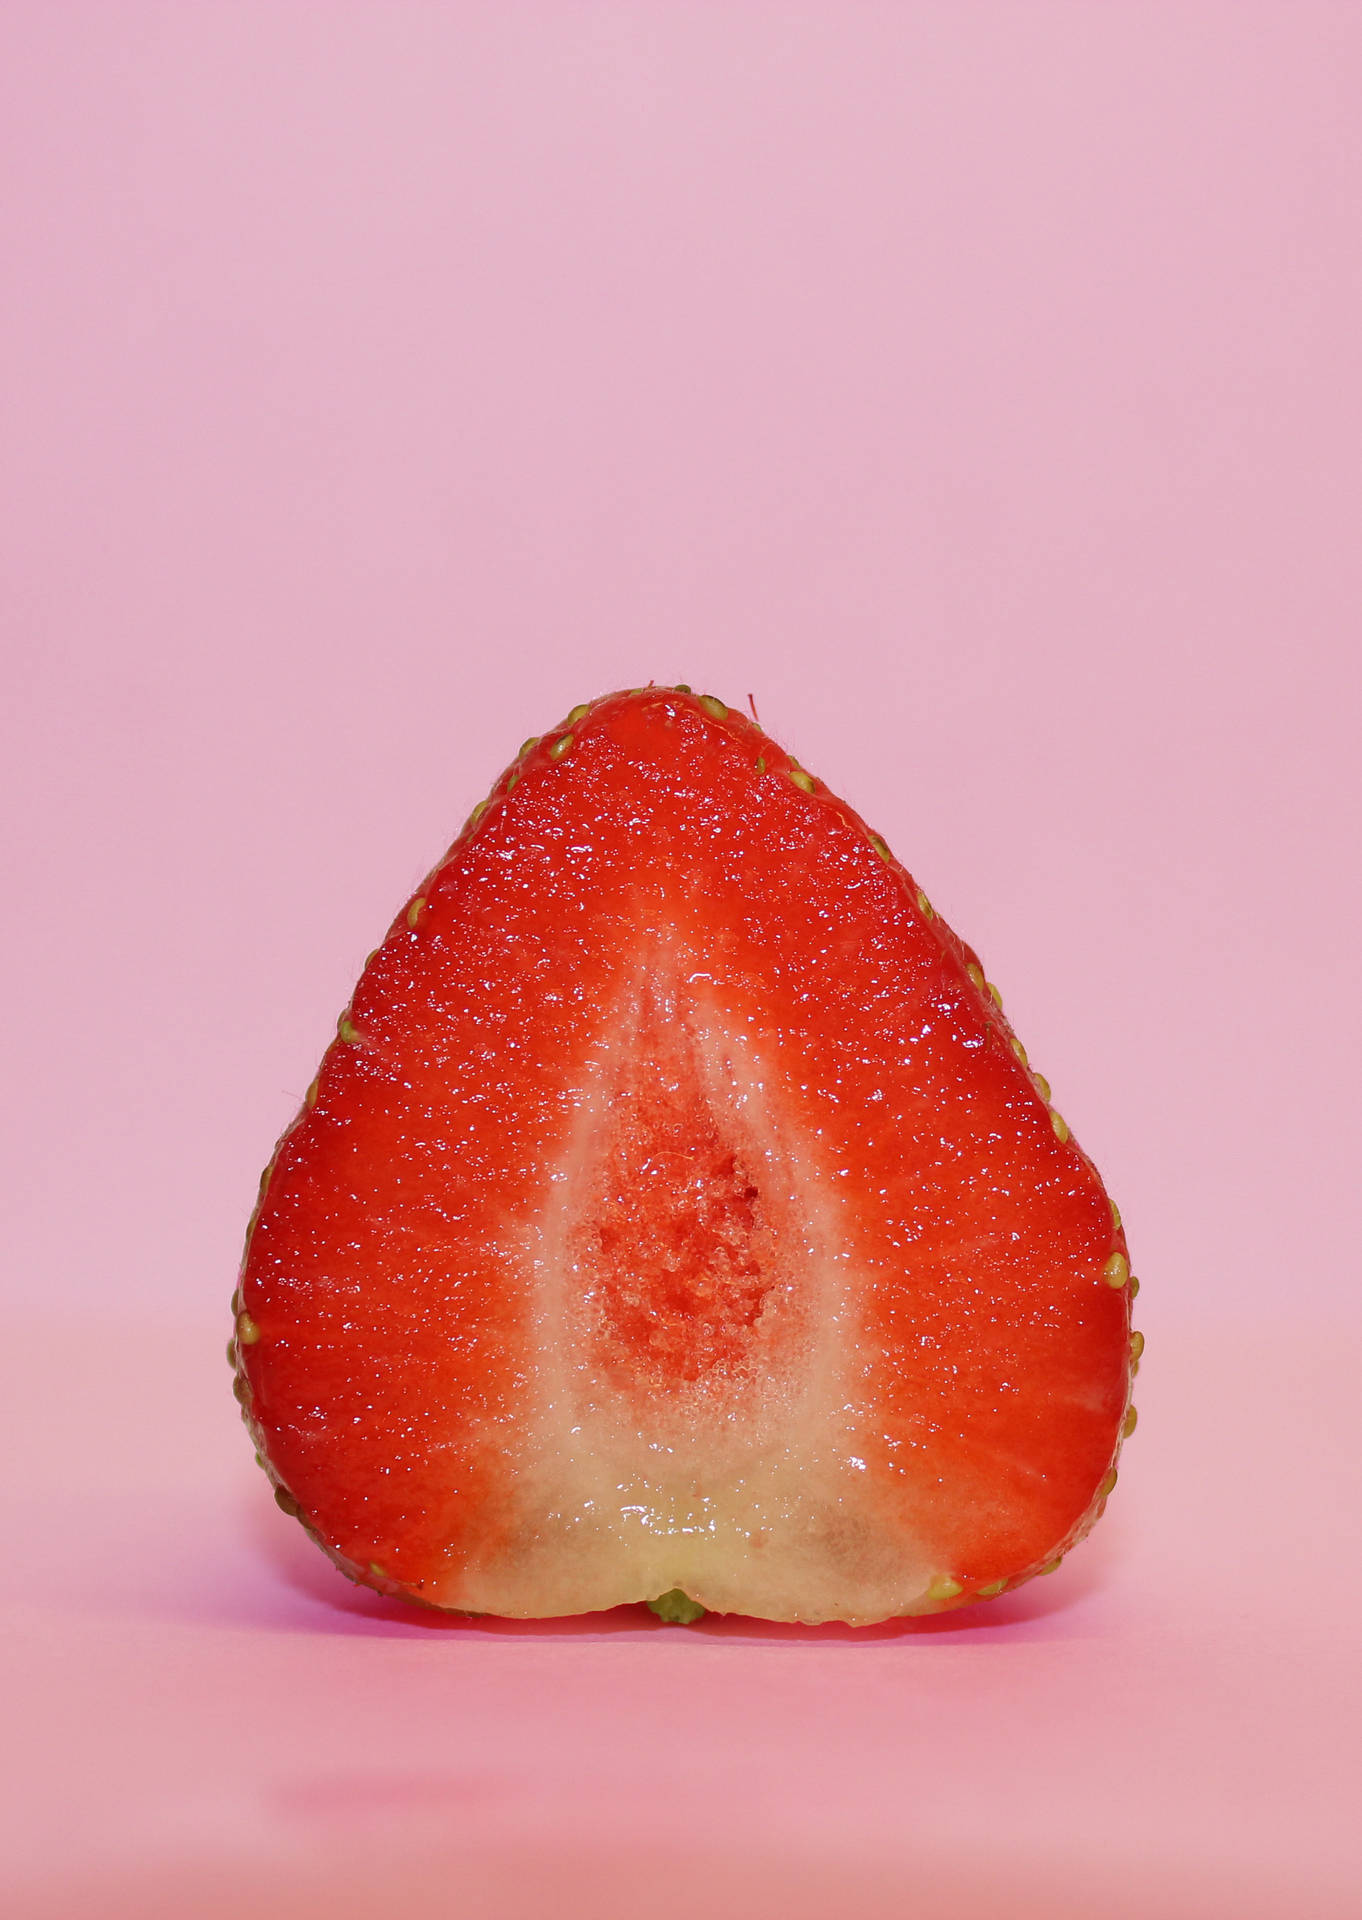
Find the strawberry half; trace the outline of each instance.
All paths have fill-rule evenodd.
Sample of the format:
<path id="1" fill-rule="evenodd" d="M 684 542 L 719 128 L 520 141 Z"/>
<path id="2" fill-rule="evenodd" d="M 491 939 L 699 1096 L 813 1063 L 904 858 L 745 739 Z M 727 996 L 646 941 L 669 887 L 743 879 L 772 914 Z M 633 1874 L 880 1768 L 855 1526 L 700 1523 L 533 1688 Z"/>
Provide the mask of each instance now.
<path id="1" fill-rule="evenodd" d="M 1139 1336 L 1129 1333 L 1130 1272 L 1118 1214 L 1028 1062 L 979 966 L 876 834 L 741 714 L 687 689 L 647 689 L 603 697 L 524 749 L 370 959 L 302 1111 L 266 1170 L 234 1306 L 237 1394 L 280 1501 L 354 1579 L 443 1608 L 544 1617 L 652 1598 L 785 1620 L 866 1622 L 965 1604 L 1049 1569 L 1095 1520 L 1113 1483 Z"/>

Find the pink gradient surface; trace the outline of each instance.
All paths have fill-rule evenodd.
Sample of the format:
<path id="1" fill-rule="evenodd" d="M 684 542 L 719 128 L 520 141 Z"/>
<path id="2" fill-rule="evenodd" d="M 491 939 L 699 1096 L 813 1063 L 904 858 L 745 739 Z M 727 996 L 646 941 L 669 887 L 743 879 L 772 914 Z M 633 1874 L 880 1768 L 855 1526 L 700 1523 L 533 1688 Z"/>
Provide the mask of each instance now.
<path id="1" fill-rule="evenodd" d="M 1362 601 L 1362 10 L 1346 4 L 517 5 L 145 5 L 10 5 L 0 15 L 0 553 L 4 658 L 6 1349 L 4 1889 L 18 1920 L 93 1915 L 733 1916 L 1352 1917 L 1362 1906 L 1358 1234 L 1358 608 Z M 757 701 L 764 723 L 881 829 L 1003 984 L 1012 1018 L 1121 1204 L 1142 1283 L 1141 1421 L 1102 1529 L 1055 1577 L 959 1619 L 859 1633 L 712 1620 L 685 1632 L 631 1612 L 573 1623 L 438 1625 L 347 1589 L 267 1500 L 226 1387 L 227 1302 L 258 1171 L 306 1085 L 366 951 L 517 744 L 595 692 L 656 677 Z"/>

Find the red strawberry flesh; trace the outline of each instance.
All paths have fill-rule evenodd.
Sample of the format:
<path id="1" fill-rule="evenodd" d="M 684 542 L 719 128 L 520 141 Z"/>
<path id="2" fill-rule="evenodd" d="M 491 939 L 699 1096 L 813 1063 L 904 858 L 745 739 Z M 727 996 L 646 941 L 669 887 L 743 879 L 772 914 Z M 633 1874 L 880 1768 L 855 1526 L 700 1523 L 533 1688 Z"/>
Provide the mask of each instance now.
<path id="1" fill-rule="evenodd" d="M 779 1618 L 870 1620 L 962 1602 L 1042 1569 L 1092 1522 L 1116 1454 L 1130 1384 L 1128 1296 L 1107 1265 L 1125 1244 L 1097 1175 L 1039 1091 L 974 961 L 864 824 L 742 716 L 685 692 L 652 689 L 600 700 L 523 755 L 369 962 L 308 1106 L 280 1146 L 247 1248 L 238 1349 L 248 1417 L 275 1479 L 329 1552 L 358 1578 L 442 1606 L 531 1617 L 585 1611 L 680 1589 L 707 1607 Z"/>

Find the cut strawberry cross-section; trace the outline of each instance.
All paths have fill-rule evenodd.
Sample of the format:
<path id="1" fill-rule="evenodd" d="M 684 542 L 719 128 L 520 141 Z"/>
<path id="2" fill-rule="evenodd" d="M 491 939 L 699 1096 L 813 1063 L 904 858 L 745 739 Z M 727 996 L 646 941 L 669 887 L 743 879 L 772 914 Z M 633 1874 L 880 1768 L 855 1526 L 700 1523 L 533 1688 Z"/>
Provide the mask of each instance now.
<path id="1" fill-rule="evenodd" d="M 239 1399 L 280 1498 L 351 1577 L 441 1608 L 544 1617 L 666 1597 L 669 1619 L 709 1608 L 787 1620 L 868 1622 L 987 1598 L 1055 1564 L 1101 1512 L 1132 1417 L 1129 1265 L 1119 1217 L 1014 1036 L 979 966 L 876 834 L 742 715 L 710 697 L 655 687 L 602 698 L 524 749 L 369 961 L 302 1112 L 274 1154 L 247 1242 L 232 1349 Z"/>

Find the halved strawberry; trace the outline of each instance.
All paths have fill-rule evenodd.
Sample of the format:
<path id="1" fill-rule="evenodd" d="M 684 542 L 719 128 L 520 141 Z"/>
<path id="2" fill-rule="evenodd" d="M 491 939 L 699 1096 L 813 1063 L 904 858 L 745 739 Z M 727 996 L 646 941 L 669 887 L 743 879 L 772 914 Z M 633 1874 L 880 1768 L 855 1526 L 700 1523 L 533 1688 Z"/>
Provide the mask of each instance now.
<path id="1" fill-rule="evenodd" d="M 779 1619 L 871 1621 L 985 1598 L 1052 1565 L 1095 1519 L 1113 1483 L 1133 1367 L 1127 1256 L 1119 1217 L 1015 1038 L 977 963 L 876 834 L 746 718 L 712 698 L 650 687 L 576 708 L 562 728 L 527 744 L 369 961 L 300 1117 L 275 1152 L 248 1239 L 232 1347 L 245 1414 L 281 1499 L 352 1578 L 441 1607 L 524 1616 L 563 1615 L 651 1597 Z"/>

